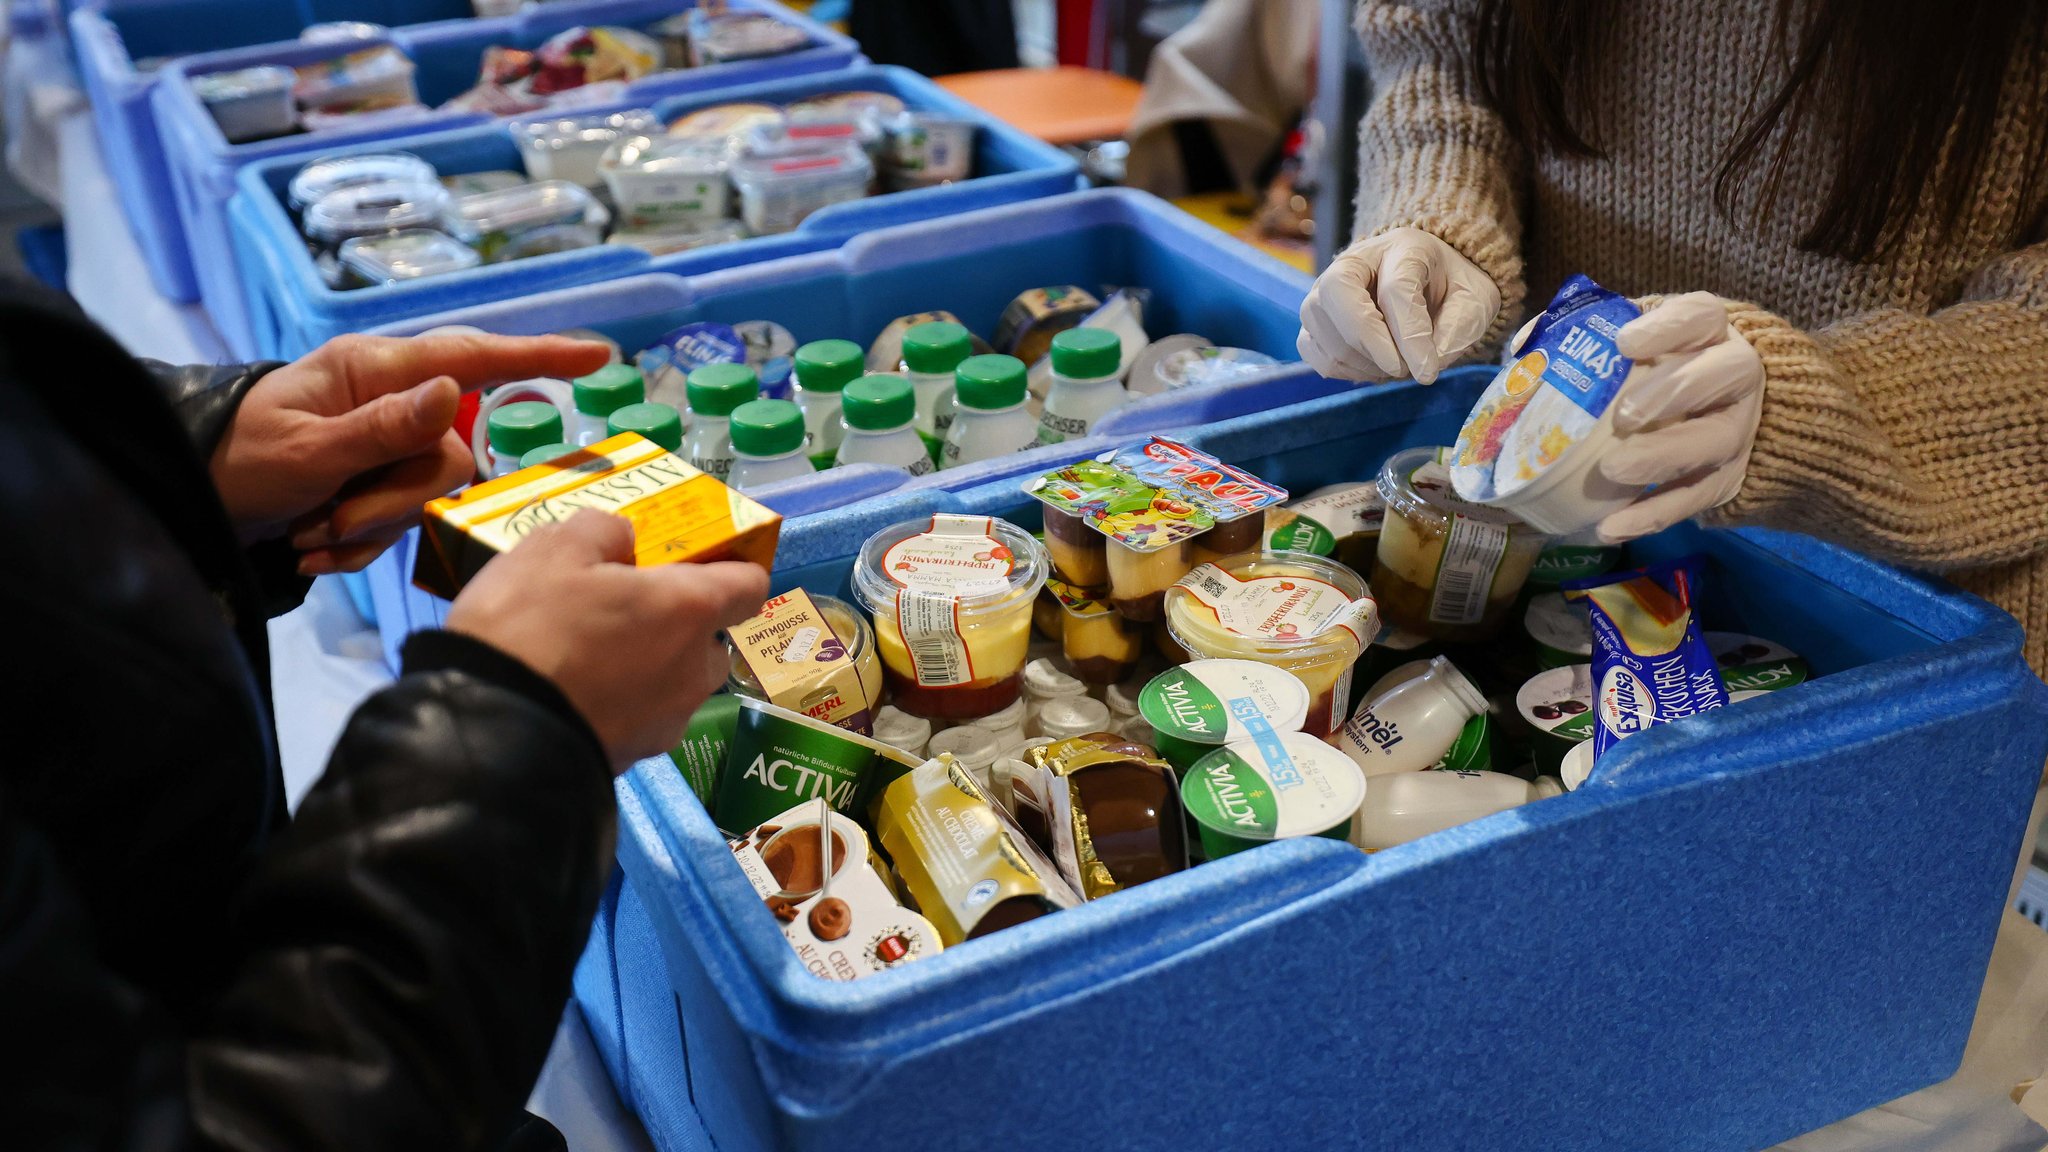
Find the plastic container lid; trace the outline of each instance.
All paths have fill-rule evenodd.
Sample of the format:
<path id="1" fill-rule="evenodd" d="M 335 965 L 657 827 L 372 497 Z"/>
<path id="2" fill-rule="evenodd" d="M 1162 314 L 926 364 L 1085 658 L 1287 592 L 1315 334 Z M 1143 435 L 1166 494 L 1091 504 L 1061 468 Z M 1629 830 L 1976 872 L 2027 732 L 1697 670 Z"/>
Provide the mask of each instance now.
<path id="1" fill-rule="evenodd" d="M 1121 367 L 1121 341 L 1115 332 L 1101 328 L 1080 327 L 1067 330 L 1054 336 L 1051 345 L 1051 361 L 1053 372 L 1074 379 L 1090 379 L 1115 376 Z"/>
<path id="2" fill-rule="evenodd" d="M 560 412 L 553 404 L 537 401 L 522 401 L 503 405 L 493 410 L 488 419 L 487 434 L 490 447 L 500 455 L 522 455 L 536 448 L 561 442 L 563 438 L 563 423 Z"/>
<path id="3" fill-rule="evenodd" d="M 238 101 L 254 97 L 277 95 L 291 91 L 298 76 L 292 69 L 271 65 L 262 65 L 243 69 L 210 73 L 192 77 L 190 86 L 202 102 L 209 105 Z"/>
<path id="4" fill-rule="evenodd" d="M 857 145 L 847 144 L 838 147 L 783 156 L 746 156 L 733 162 L 729 174 L 735 186 L 744 193 L 798 195 L 817 187 L 830 188 L 855 184 L 864 188 L 873 179 L 873 166 L 865 151 Z"/>
<path id="5" fill-rule="evenodd" d="M 385 181 L 340 188 L 320 198 L 304 211 L 304 232 L 312 240 L 335 244 L 347 238 L 413 229 L 437 229 L 450 197 L 436 180 Z"/>
<path id="6" fill-rule="evenodd" d="M 680 451 L 683 438 L 683 425 L 679 411 L 670 405 L 648 402 L 640 402 L 622 406 L 614 410 L 607 418 L 607 428 L 610 436 L 633 432 L 672 452 Z"/>
<path id="7" fill-rule="evenodd" d="M 806 431 L 801 409 L 790 400 L 756 399 L 741 405 L 732 411 L 730 433 L 732 447 L 736 452 L 755 457 L 779 456 L 798 451 L 803 447 Z"/>
<path id="8" fill-rule="evenodd" d="M 623 363 L 614 363 L 572 382 L 574 405 L 580 413 L 604 418 L 620 407 L 645 401 L 645 382 L 636 367 Z"/>
<path id="9" fill-rule="evenodd" d="M 909 382 L 899 377 L 884 375 L 866 375 L 844 387 L 842 394 L 842 417 L 849 428 L 873 432 L 891 431 L 909 424 L 915 419 L 915 393 Z"/>
<path id="10" fill-rule="evenodd" d="M 578 451 L 577 446 L 565 443 L 552 443 L 531 449 L 520 456 L 519 467 L 525 469 Z"/>
<path id="11" fill-rule="evenodd" d="M 853 585 L 859 601 L 872 613 L 894 619 L 900 592 L 911 591 L 952 601 L 961 620 L 981 613 L 1026 610 L 1044 582 L 1048 566 L 1043 549 L 1030 533 L 1000 518 L 940 514 L 902 522 L 876 532 L 864 544 L 853 569 Z M 907 567 L 891 564 L 892 556 L 912 547 L 960 553 L 958 563 Z M 982 547 L 991 540 L 994 548 Z"/>
<path id="12" fill-rule="evenodd" d="M 792 359 L 797 384 L 807 392 L 838 392 L 863 373 L 865 362 L 863 352 L 859 345 L 847 340 L 832 339 L 810 342 L 797 348 Z"/>
<path id="13" fill-rule="evenodd" d="M 653 175 L 692 175 L 707 178 L 722 178 L 728 167 L 727 151 L 721 144 L 694 139 L 648 135 L 657 129 L 649 128 L 638 134 L 622 135 L 607 147 L 598 163 L 600 170 L 631 170 Z"/>
<path id="14" fill-rule="evenodd" d="M 448 229 L 455 237 L 474 243 L 493 233 L 517 233 L 551 225 L 590 222 L 602 224 L 609 216 L 585 188 L 567 180 L 552 180 L 457 198 L 448 207 Z"/>
<path id="15" fill-rule="evenodd" d="M 962 407 L 985 411 L 1006 409 L 1025 402 L 1029 370 L 1022 361 L 1014 357 L 1000 354 L 986 354 L 968 357 L 960 363 L 955 373 L 957 404 Z"/>
<path id="16" fill-rule="evenodd" d="M 714 363 L 702 366 L 690 372 L 686 379 L 686 398 L 692 413 L 726 418 L 740 406 L 758 397 L 760 389 L 758 378 L 753 368 L 743 364 Z"/>
<path id="17" fill-rule="evenodd" d="M 622 135 L 660 132 L 662 123 L 648 109 L 631 109 L 611 113 L 585 116 L 521 119 L 508 125 L 509 131 L 522 148 L 531 151 L 551 151 L 610 144 Z"/>
<path id="18" fill-rule="evenodd" d="M 476 268 L 482 260 L 475 250 L 440 232 L 426 229 L 408 229 L 394 233 L 349 238 L 341 244 L 338 254 L 340 263 L 361 279 L 372 284 L 390 284 Z"/>
<path id="19" fill-rule="evenodd" d="M 434 182 L 440 180 L 437 170 L 426 161 L 410 153 L 393 152 L 367 155 L 323 158 L 307 164 L 293 177 L 288 187 L 288 203 L 294 212 L 301 212 L 330 193 L 344 188 L 389 182 Z"/>
<path id="20" fill-rule="evenodd" d="M 951 373 L 972 355 L 972 337 L 963 325 L 946 321 L 931 321 L 913 326 L 905 332 L 902 343 L 903 362 L 909 371 L 928 374 Z"/>

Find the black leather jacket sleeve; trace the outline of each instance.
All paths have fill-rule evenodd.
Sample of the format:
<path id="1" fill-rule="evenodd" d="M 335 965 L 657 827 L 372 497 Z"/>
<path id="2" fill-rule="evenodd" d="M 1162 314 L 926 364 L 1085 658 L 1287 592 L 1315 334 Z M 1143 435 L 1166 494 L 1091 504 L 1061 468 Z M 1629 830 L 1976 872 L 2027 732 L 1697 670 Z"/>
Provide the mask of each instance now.
<path id="1" fill-rule="evenodd" d="M 325 773 L 237 895 L 233 977 L 210 1009 L 186 1028 L 94 961 L 89 933 L 34 827 L 12 819 L 0 784 L 0 923 L 10 926 L 0 957 L 0 1009 L 14 1054 L 39 1061 L 36 1098 L 9 1109 L 11 1134 L 27 1146 L 144 1149 L 471 1149 L 489 1146 L 522 1118 L 521 1106 L 541 1066 L 612 855 L 611 777 L 596 738 L 551 683 L 477 641 L 443 634 L 426 643 L 399 681 L 369 699 L 350 720 Z"/>

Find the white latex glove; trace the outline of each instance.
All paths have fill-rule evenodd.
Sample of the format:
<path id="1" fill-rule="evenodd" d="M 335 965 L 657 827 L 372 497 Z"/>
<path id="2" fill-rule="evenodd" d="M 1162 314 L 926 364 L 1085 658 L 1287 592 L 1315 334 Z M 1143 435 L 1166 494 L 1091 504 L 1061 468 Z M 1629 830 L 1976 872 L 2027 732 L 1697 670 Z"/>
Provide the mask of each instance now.
<path id="1" fill-rule="evenodd" d="M 1603 542 L 1618 543 L 1654 533 L 1732 500 L 1743 483 L 1760 419 L 1765 375 L 1760 355 L 1728 321 L 1725 300 L 1710 293 L 1699 292 L 1672 297 L 1622 327 L 1615 340 L 1621 352 L 1638 362 L 1639 377 L 1631 381 L 1616 405 L 1613 427 L 1619 439 L 1600 464 L 1605 475 L 1618 484 L 1658 486 L 1629 506 L 1606 517 L 1597 528 Z"/>
<path id="2" fill-rule="evenodd" d="M 1359 381 L 1383 381 L 1411 377 L 1424 384 L 1434 383 L 1441 370 L 1483 336 L 1501 307 L 1500 293 L 1492 279 L 1443 240 L 1417 228 L 1399 228 L 1352 245 L 1325 269 L 1303 303 L 1297 348 L 1304 361 L 1327 378 Z"/>

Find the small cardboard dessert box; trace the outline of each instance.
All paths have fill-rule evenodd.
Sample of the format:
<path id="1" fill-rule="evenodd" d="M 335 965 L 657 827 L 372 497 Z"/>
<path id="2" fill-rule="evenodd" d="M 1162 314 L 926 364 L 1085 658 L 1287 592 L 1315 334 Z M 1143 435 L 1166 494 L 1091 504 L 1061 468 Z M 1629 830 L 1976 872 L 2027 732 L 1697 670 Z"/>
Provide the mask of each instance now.
<path id="1" fill-rule="evenodd" d="M 899 904 L 872 855 L 866 835 L 856 822 L 814 800 L 793 807 L 731 843 L 734 857 L 805 967 L 821 978 L 836 981 L 852 980 L 941 952 L 941 940 L 932 923 Z"/>
<path id="2" fill-rule="evenodd" d="M 508 550 L 536 528 L 565 520 L 581 509 L 594 508 L 626 517 L 635 527 L 635 565 L 742 560 L 772 569 L 780 529 L 781 517 L 637 434 L 626 433 L 427 504 L 413 583 L 425 592 L 451 599 L 493 557 Z"/>

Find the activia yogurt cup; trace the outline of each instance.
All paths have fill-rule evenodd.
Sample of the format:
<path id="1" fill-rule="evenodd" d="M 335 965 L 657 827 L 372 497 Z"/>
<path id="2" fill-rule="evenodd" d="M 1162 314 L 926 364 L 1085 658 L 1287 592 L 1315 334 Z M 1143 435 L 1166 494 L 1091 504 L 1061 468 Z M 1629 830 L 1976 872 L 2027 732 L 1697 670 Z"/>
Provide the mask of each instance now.
<path id="1" fill-rule="evenodd" d="M 1297 732 L 1232 743 L 1207 755 L 1184 773 L 1181 784 L 1183 804 L 1195 821 L 1206 856 L 1212 860 L 1279 839 L 1310 835 L 1346 840 L 1352 820 L 1366 794 L 1366 777 L 1349 758 L 1315 736 Z"/>
<path id="2" fill-rule="evenodd" d="M 1810 677 L 1810 669 L 1803 658 L 1773 641 L 1745 634 L 1725 632 L 1706 632 L 1703 637 L 1712 652 L 1729 693 L 1778 691 L 1802 683 Z"/>
<path id="3" fill-rule="evenodd" d="M 926 519 L 902 522 L 876 533 L 864 544 L 854 569 L 854 590 L 861 604 L 870 612 L 887 684 L 897 708 L 926 718 L 971 719 L 997 712 L 1017 699 L 1029 645 L 1034 601 L 1045 578 L 1047 563 L 1036 539 L 1013 523 L 990 517 L 939 514 Z"/>
<path id="4" fill-rule="evenodd" d="M 1594 692 L 1591 665 L 1575 664 L 1544 671 L 1526 682 L 1516 695 L 1517 711 L 1532 731 L 1531 745 L 1538 766 L 1544 773 L 1558 775 L 1564 757 L 1574 745 L 1591 740 L 1597 722 L 1592 706 Z"/>
<path id="5" fill-rule="evenodd" d="M 1254 660 L 1292 673 L 1310 690 L 1311 704 L 1303 730 L 1327 737 L 1342 720 L 1348 699 L 1351 670 L 1368 640 L 1378 632 L 1378 608 L 1358 575 L 1342 565 L 1304 553 L 1265 552 L 1236 557 L 1195 569 L 1168 591 L 1164 608 L 1169 631 L 1190 655 L 1201 658 Z"/>
<path id="6" fill-rule="evenodd" d="M 1591 662 L 1593 643 L 1589 614 L 1585 602 L 1570 600 L 1561 592 L 1545 592 L 1532 597 L 1524 613 L 1524 628 L 1535 648 L 1539 665 L 1546 669 Z"/>
<path id="7" fill-rule="evenodd" d="M 1180 665 L 1157 675 L 1138 692 L 1138 713 L 1152 728 L 1158 752 L 1182 771 L 1223 744 L 1261 737 L 1267 733 L 1299 731 L 1308 718 L 1311 700 L 1307 686 L 1291 672 L 1256 661 L 1237 659 L 1202 659 Z"/>
<path id="8" fill-rule="evenodd" d="M 1371 583 L 1389 624 L 1437 640 L 1460 642 L 1490 638 L 1506 618 L 1547 539 L 1508 513 L 1466 501 L 1453 491 L 1442 448 L 1424 447 L 1401 451 L 1385 463 L 1377 484 L 1386 507 Z"/>

